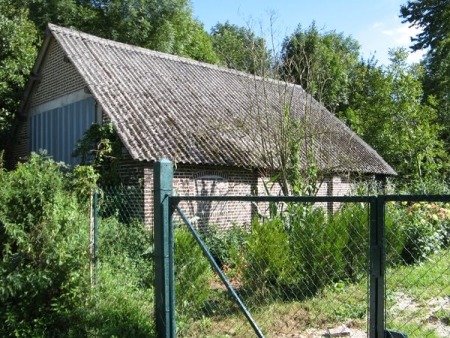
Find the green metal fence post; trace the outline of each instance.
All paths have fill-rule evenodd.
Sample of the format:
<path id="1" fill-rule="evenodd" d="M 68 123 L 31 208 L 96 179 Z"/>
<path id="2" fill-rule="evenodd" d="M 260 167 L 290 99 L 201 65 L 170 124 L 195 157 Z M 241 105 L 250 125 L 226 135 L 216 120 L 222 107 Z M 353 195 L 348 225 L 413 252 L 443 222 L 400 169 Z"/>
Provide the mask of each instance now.
<path id="1" fill-rule="evenodd" d="M 370 199 L 370 284 L 369 319 L 370 323 L 369 328 L 369 338 L 384 338 L 385 334 L 384 301 L 385 291 L 384 293 L 385 283 L 385 246 L 385 209 L 384 196 L 377 196 Z"/>
<path id="2" fill-rule="evenodd" d="M 94 249 L 93 247 L 94 257 L 94 285 L 96 285 L 98 281 L 98 188 L 96 185 L 94 188 L 93 204 L 94 218 L 94 226 L 93 243 Z"/>
<path id="3" fill-rule="evenodd" d="M 175 338 L 176 331 L 175 324 L 175 303 L 174 280 L 173 259 L 174 251 L 173 228 L 170 221 L 170 209 L 168 197 L 172 195 L 173 183 L 173 163 L 166 159 L 161 159 L 154 164 L 154 245 L 155 275 L 155 313 L 157 334 L 158 338 Z"/>

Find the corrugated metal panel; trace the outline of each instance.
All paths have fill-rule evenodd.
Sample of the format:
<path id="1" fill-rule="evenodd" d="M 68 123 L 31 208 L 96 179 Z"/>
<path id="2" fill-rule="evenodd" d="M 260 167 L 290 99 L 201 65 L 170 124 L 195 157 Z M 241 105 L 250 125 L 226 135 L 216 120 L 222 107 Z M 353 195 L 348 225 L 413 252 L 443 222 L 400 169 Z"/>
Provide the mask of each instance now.
<path id="1" fill-rule="evenodd" d="M 77 142 L 82 139 L 84 133 L 95 121 L 95 98 L 88 98 L 83 100 L 58 108 L 43 112 L 30 118 L 30 150 L 34 152 L 39 152 L 45 149 L 48 155 L 52 156 L 55 161 L 61 161 L 73 167 L 79 163 L 79 159 L 71 156 L 76 147 Z"/>

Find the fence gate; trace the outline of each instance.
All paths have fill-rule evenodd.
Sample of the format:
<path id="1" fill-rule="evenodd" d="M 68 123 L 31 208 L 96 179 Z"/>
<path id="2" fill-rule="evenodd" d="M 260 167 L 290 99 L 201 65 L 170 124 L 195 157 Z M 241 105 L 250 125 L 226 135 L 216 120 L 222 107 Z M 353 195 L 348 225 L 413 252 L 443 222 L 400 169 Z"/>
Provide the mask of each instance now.
<path id="1" fill-rule="evenodd" d="M 420 220 L 422 209 L 436 211 L 425 215 L 434 221 L 447 211 L 443 204 L 417 204 L 413 201 L 433 201 L 432 197 L 376 196 L 336 197 L 316 197 L 172 196 L 173 178 L 172 162 L 162 160 L 154 166 L 155 192 L 155 309 L 158 337 L 335 337 L 344 336 L 377 338 L 386 337 L 427 337 L 428 328 L 412 319 L 418 314 L 407 310 L 406 300 L 415 305 L 410 294 L 403 288 L 418 282 L 406 275 L 418 271 L 415 263 L 433 259 L 431 248 L 429 257 L 421 251 L 425 246 L 416 245 L 416 240 L 426 240 L 414 233 L 414 228 L 407 230 L 410 212 Z M 445 322 L 440 331 L 448 330 L 450 285 L 447 278 L 450 255 L 443 245 L 447 243 L 442 234 L 441 241 L 444 257 L 428 283 L 428 290 L 433 286 L 435 291 L 423 298 L 435 303 L 434 316 Z M 450 201 L 450 196 L 440 196 L 436 201 Z M 414 289 L 418 298 L 422 288 Z M 437 284 L 435 279 L 445 279 Z M 429 337 L 441 337 L 430 333 Z"/>

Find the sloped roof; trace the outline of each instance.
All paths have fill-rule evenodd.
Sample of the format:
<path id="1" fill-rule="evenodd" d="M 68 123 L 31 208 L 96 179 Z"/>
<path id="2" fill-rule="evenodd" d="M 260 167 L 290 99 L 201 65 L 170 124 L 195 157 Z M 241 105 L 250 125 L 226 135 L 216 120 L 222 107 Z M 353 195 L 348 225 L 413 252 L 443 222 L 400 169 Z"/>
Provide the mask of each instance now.
<path id="1" fill-rule="evenodd" d="M 165 157 L 180 163 L 236 166 L 257 168 L 267 166 L 267 141 L 274 142 L 287 105 L 292 115 L 308 121 L 309 140 L 312 144 L 321 168 L 327 168 L 337 172 L 351 172 L 385 174 L 395 174 L 394 170 L 369 146 L 333 115 L 313 99 L 299 86 L 262 78 L 216 66 L 96 37 L 91 35 L 49 24 L 48 31 L 61 46 L 114 126 L 123 143 L 134 160 L 153 161 Z M 270 151 L 276 151 L 274 145 Z"/>

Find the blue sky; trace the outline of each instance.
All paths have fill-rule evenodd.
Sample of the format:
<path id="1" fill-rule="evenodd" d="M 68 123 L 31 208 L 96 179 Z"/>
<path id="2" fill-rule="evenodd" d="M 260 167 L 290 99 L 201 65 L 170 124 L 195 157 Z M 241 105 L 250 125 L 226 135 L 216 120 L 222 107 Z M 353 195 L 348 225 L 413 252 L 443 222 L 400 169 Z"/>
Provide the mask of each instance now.
<path id="1" fill-rule="evenodd" d="M 388 49 L 401 46 L 408 47 L 410 43 L 410 36 L 415 36 L 418 32 L 415 28 L 408 28 L 408 24 L 402 24 L 399 17 L 400 5 L 405 4 L 407 0 L 251 0 L 191 0 L 194 16 L 203 23 L 208 32 L 218 22 L 224 23 L 227 19 L 230 23 L 251 28 L 260 35 L 270 36 L 270 13 L 275 13 L 274 32 L 275 39 L 279 44 L 285 36 L 291 34 L 300 23 L 305 29 L 315 20 L 317 26 L 325 31 L 334 30 L 347 36 L 351 36 L 360 43 L 363 56 L 367 58 L 374 54 L 380 63 L 388 64 Z M 409 62 L 418 62 L 423 53 L 418 52 L 409 56 Z"/>

